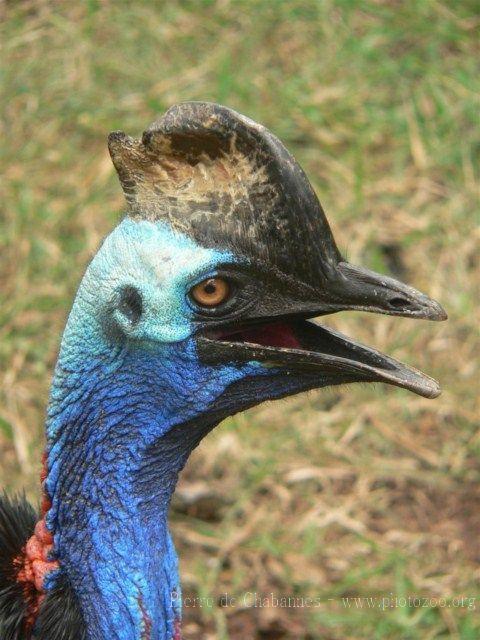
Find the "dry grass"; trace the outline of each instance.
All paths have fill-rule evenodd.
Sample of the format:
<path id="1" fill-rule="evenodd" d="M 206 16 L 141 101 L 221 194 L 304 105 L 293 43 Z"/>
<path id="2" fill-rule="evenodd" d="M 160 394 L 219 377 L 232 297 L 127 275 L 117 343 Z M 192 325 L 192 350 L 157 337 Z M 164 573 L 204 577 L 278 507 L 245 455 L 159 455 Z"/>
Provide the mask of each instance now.
<path id="1" fill-rule="evenodd" d="M 329 321 L 344 331 L 440 378 L 445 393 L 433 402 L 385 386 L 355 386 L 309 394 L 259 408 L 226 422 L 201 445 L 184 473 L 174 507 L 173 530 L 182 554 L 182 572 L 186 595 L 241 595 L 248 592 L 321 597 L 320 608 L 187 607 L 186 638 L 334 638 L 477 638 L 479 633 L 479 542 L 480 512 L 475 297 L 478 293 L 475 154 L 479 148 L 475 83 L 478 78 L 475 30 L 479 25 L 474 2 L 349 0 L 111 2 L 7 2 L 2 4 L 2 157 L 5 164 L 1 198 L 0 415 L 1 484 L 36 496 L 44 414 L 49 382 L 64 321 L 85 265 L 124 205 L 106 150 L 105 135 L 118 127 L 136 135 L 170 104 L 183 99 L 208 99 L 226 103 L 265 123 L 293 149 L 317 188 L 338 239 L 352 261 L 397 275 L 442 301 L 451 318 L 439 325 L 355 314 L 334 316 Z M 352 596 L 477 598 L 476 612 L 467 607 L 347 608 L 341 597 Z"/>

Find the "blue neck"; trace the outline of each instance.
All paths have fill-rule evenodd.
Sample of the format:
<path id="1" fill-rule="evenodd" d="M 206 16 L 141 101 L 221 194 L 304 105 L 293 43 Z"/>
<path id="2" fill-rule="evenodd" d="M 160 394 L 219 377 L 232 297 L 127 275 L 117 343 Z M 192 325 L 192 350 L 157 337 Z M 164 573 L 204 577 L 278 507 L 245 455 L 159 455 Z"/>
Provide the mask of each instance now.
<path id="1" fill-rule="evenodd" d="M 47 477 L 44 488 L 52 503 L 46 517 L 47 528 L 54 534 L 54 555 L 78 599 L 89 640 L 172 640 L 180 613 L 180 597 L 176 555 L 167 527 L 167 513 L 179 472 L 199 440 L 219 419 L 265 399 L 285 395 L 287 389 L 282 377 L 275 378 L 273 370 L 255 363 L 211 365 L 200 363 L 193 334 L 193 314 L 185 295 L 194 280 L 233 259 L 232 255 L 201 247 L 162 223 L 126 219 L 107 237 L 82 279 L 65 331 L 53 382 L 47 421 Z M 141 320 L 133 323 L 119 301 L 119 292 L 134 286 L 142 299 Z M 254 382 L 254 376 L 261 377 L 265 386 L 241 387 L 244 378 Z M 48 575 L 46 589 L 55 586 L 55 573 Z"/>
<path id="2" fill-rule="evenodd" d="M 54 534 L 56 555 L 78 597 L 90 640 L 103 638 L 169 640 L 174 637 L 175 622 L 180 618 L 180 592 L 176 556 L 167 525 L 167 513 L 178 475 L 193 448 L 213 425 L 204 423 L 198 416 L 199 409 L 207 403 L 215 385 L 215 379 L 198 389 L 185 388 L 177 361 L 171 363 L 167 352 L 162 355 L 161 362 L 146 350 L 124 351 L 110 347 L 79 370 L 77 358 L 72 367 L 68 360 L 58 361 L 48 418 L 48 473 L 46 489 L 53 503 L 46 522 Z M 176 387 L 172 391 L 172 380 L 176 378 Z"/>

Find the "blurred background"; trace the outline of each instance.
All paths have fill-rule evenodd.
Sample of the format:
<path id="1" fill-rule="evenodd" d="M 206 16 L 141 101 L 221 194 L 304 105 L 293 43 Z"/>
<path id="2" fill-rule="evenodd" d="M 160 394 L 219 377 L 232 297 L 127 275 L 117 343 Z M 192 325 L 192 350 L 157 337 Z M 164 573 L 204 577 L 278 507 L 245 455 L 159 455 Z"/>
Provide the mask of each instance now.
<path id="1" fill-rule="evenodd" d="M 331 326 L 426 371 L 441 381 L 444 395 L 433 402 L 387 386 L 359 385 L 316 392 L 261 407 L 227 421 L 210 435 L 192 457 L 182 477 L 173 507 L 173 533 L 179 549 L 185 596 L 213 597 L 205 606 L 185 608 L 185 639 L 226 640 L 421 638 L 480 638 L 480 521 L 478 397 L 474 295 L 478 283 L 475 219 L 478 206 L 475 158 L 480 148 L 475 85 L 478 81 L 478 3 L 467 0 L 269 0 L 24 2 L 3 0 L 1 6 L 1 150 L 2 164 L 0 248 L 0 485 L 37 500 L 45 405 L 61 332 L 78 283 L 101 239 L 119 221 L 125 203 L 105 146 L 107 133 L 118 128 L 136 136 L 172 103 L 199 98 L 224 103 L 263 123 L 282 139 L 304 167 L 324 205 L 339 245 L 351 261 L 403 279 L 443 302 L 451 319 L 439 324 L 350 313 L 327 318 Z M 321 598 L 321 607 L 241 606 L 245 592 L 260 595 Z M 428 606 L 400 606 L 407 596 L 433 599 Z M 239 598 L 235 607 L 224 606 L 223 593 Z M 365 598 L 397 598 L 397 607 Z"/>

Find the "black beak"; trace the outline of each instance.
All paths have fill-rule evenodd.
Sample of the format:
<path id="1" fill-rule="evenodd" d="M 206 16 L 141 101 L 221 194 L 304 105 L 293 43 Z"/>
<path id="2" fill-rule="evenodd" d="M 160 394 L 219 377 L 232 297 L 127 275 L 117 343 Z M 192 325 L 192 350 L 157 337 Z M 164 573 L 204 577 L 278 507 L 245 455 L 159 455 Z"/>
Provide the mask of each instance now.
<path id="1" fill-rule="evenodd" d="M 436 398 L 440 393 L 439 384 L 429 376 L 374 349 L 360 344 L 331 329 L 313 322 L 308 318 L 348 309 L 434 320 L 445 320 L 448 316 L 438 303 L 411 287 L 393 279 L 340 261 L 337 272 L 323 286 L 316 305 L 311 296 L 308 303 L 302 295 L 295 303 L 290 293 L 285 300 L 283 314 L 277 297 L 276 311 L 264 308 L 261 314 L 257 313 L 234 323 L 219 324 L 212 330 L 209 326 L 201 328 L 197 340 L 201 359 L 214 363 L 229 361 L 240 362 L 256 361 L 289 375 L 317 377 L 320 386 L 353 382 L 382 382 L 407 389 L 426 398 Z"/>
<path id="2" fill-rule="evenodd" d="M 333 289 L 338 306 L 335 310 L 352 309 L 377 313 L 438 321 L 447 320 L 447 314 L 439 303 L 410 286 L 394 279 L 346 262 L 340 262 L 337 266 L 337 275 Z"/>

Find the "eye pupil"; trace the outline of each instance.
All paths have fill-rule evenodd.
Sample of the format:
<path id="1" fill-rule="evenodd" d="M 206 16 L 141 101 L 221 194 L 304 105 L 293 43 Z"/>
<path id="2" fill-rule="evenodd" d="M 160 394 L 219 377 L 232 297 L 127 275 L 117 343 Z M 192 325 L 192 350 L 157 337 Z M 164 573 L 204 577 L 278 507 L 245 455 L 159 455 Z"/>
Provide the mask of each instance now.
<path id="1" fill-rule="evenodd" d="M 217 288 L 214 282 L 213 281 L 209 281 L 206 285 L 205 283 L 204 289 L 205 293 L 210 295 L 215 293 Z"/>
<path id="2" fill-rule="evenodd" d="M 191 297 L 197 305 L 210 308 L 218 306 L 227 300 L 230 296 L 230 285 L 226 279 L 219 277 L 213 277 L 205 280 L 194 286 L 190 292 Z"/>

